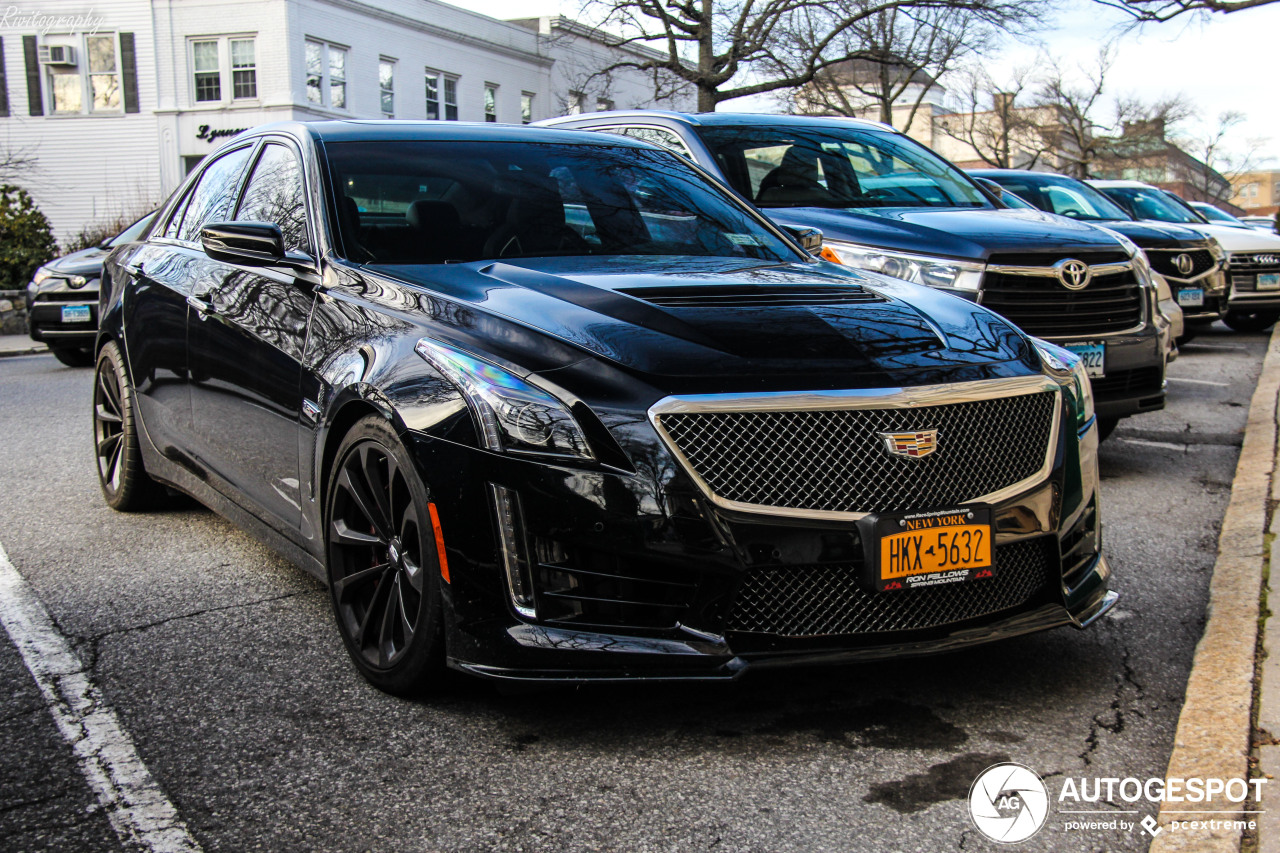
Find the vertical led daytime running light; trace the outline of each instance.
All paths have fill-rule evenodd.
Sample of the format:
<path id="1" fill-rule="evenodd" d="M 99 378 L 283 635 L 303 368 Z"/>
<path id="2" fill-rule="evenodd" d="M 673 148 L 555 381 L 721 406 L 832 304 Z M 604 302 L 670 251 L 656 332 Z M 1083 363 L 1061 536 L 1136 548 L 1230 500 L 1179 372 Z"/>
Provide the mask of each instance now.
<path id="1" fill-rule="evenodd" d="M 518 495 L 508 488 L 491 483 L 490 488 L 497 516 L 500 550 L 507 578 L 509 593 L 514 607 L 518 614 L 531 619 L 536 617 L 528 568 L 527 548 L 524 541 L 523 524 Z"/>

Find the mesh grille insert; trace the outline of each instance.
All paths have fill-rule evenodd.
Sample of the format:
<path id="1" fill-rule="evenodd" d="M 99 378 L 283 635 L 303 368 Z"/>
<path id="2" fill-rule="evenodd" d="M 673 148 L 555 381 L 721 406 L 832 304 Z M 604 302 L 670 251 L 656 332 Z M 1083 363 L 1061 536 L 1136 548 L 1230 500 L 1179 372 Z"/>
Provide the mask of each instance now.
<path id="1" fill-rule="evenodd" d="M 1043 466 L 1052 429 L 1054 393 L 1042 392 L 1001 398 L 907 409 L 853 409 L 834 411 L 784 411 L 667 413 L 658 420 L 691 466 L 717 496 L 726 500 L 771 507 L 840 512 L 901 511 L 942 507 L 976 499 L 1032 477 Z M 937 429 L 937 450 L 922 458 L 892 456 L 885 448 L 880 432 L 909 432 Z"/>
<path id="2" fill-rule="evenodd" d="M 759 568 L 749 571 L 739 589 L 726 627 L 731 631 L 795 637 L 879 633 L 935 628 L 1025 605 L 1049 582 L 1052 561 L 1047 549 L 1054 546 L 1051 536 L 997 547 L 994 579 L 882 593 L 867 592 L 858 583 L 859 564 L 818 565 Z"/>

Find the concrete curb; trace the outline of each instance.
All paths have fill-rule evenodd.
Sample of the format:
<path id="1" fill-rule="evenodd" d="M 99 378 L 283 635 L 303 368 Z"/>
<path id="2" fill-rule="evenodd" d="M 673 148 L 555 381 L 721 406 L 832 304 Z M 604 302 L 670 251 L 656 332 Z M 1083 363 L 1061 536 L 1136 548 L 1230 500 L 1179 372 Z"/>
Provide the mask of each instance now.
<path id="1" fill-rule="evenodd" d="M 1280 396 L 1280 329 L 1278 325 L 1272 334 L 1262 371 L 1251 402 L 1245 435 L 1219 539 L 1219 549 L 1210 584 L 1206 626 L 1195 653 L 1166 779 L 1248 778 L 1252 728 L 1253 695 L 1262 584 L 1266 558 L 1265 537 L 1272 476 L 1276 460 L 1277 403 Z M 1220 796 L 1204 804 L 1163 803 L 1157 819 L 1162 830 L 1150 845 L 1150 853 L 1173 853 L 1177 851 L 1240 851 L 1242 831 L 1229 829 L 1170 830 L 1171 821 L 1199 818 L 1233 821 L 1255 817 L 1243 814 L 1246 804 L 1233 803 Z M 1175 812 L 1189 809 L 1219 813 L 1198 815 Z"/>
<path id="2" fill-rule="evenodd" d="M 18 350 L 0 350 L 0 358 L 24 356 L 29 355 L 40 354 L 48 352 L 48 347 L 42 344 L 37 344 L 29 348 Z"/>

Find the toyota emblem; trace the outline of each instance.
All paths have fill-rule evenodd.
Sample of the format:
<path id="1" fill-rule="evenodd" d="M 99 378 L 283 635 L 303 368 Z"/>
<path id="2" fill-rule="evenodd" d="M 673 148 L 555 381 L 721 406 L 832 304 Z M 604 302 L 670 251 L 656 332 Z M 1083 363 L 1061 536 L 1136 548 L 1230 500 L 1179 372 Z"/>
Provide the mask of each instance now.
<path id="1" fill-rule="evenodd" d="M 1062 285 L 1071 290 L 1080 290 L 1088 285 L 1092 277 L 1092 270 L 1090 266 L 1080 260 L 1072 259 L 1066 259 L 1055 264 L 1056 273 Z"/>
<path id="2" fill-rule="evenodd" d="M 1185 276 L 1190 275 L 1194 269 L 1194 260 L 1189 254 L 1183 253 L 1178 255 L 1174 259 L 1174 264 L 1179 273 Z"/>

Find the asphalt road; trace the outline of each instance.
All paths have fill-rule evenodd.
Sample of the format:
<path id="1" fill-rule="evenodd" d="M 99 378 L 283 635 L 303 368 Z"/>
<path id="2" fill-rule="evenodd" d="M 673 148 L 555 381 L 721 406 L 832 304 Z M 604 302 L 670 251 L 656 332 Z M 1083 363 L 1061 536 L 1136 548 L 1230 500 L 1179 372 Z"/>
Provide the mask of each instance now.
<path id="1" fill-rule="evenodd" d="M 1047 776 L 1162 776 L 1168 758 L 1194 646 L 1202 628 L 1208 580 L 1249 403 L 1267 341 L 1264 335 L 1236 335 L 1219 327 L 1195 340 L 1171 368 L 1169 409 L 1125 422 L 1102 451 L 1105 540 L 1121 601 L 1112 614 L 1087 632 L 1065 629 L 931 659 L 758 676 L 735 685 L 594 687 L 502 696 L 485 684 L 462 682 L 443 698 L 412 703 L 367 688 L 347 661 L 323 590 L 315 581 L 202 507 L 179 504 L 166 513 L 126 516 L 107 510 L 96 487 L 89 432 L 90 371 L 65 369 L 48 355 L 0 359 L 0 543 L 86 665 L 149 769 L 205 851 L 312 850 L 922 851 L 996 849 L 973 830 L 963 799 L 977 773 L 996 761 L 1016 760 Z M 0 849 L 8 851 L 123 849 L 14 647 L 0 631 Z M 1148 839 L 1137 831 L 1072 831 L 1053 813 L 1044 829 L 1019 850 L 1145 850 Z"/>

